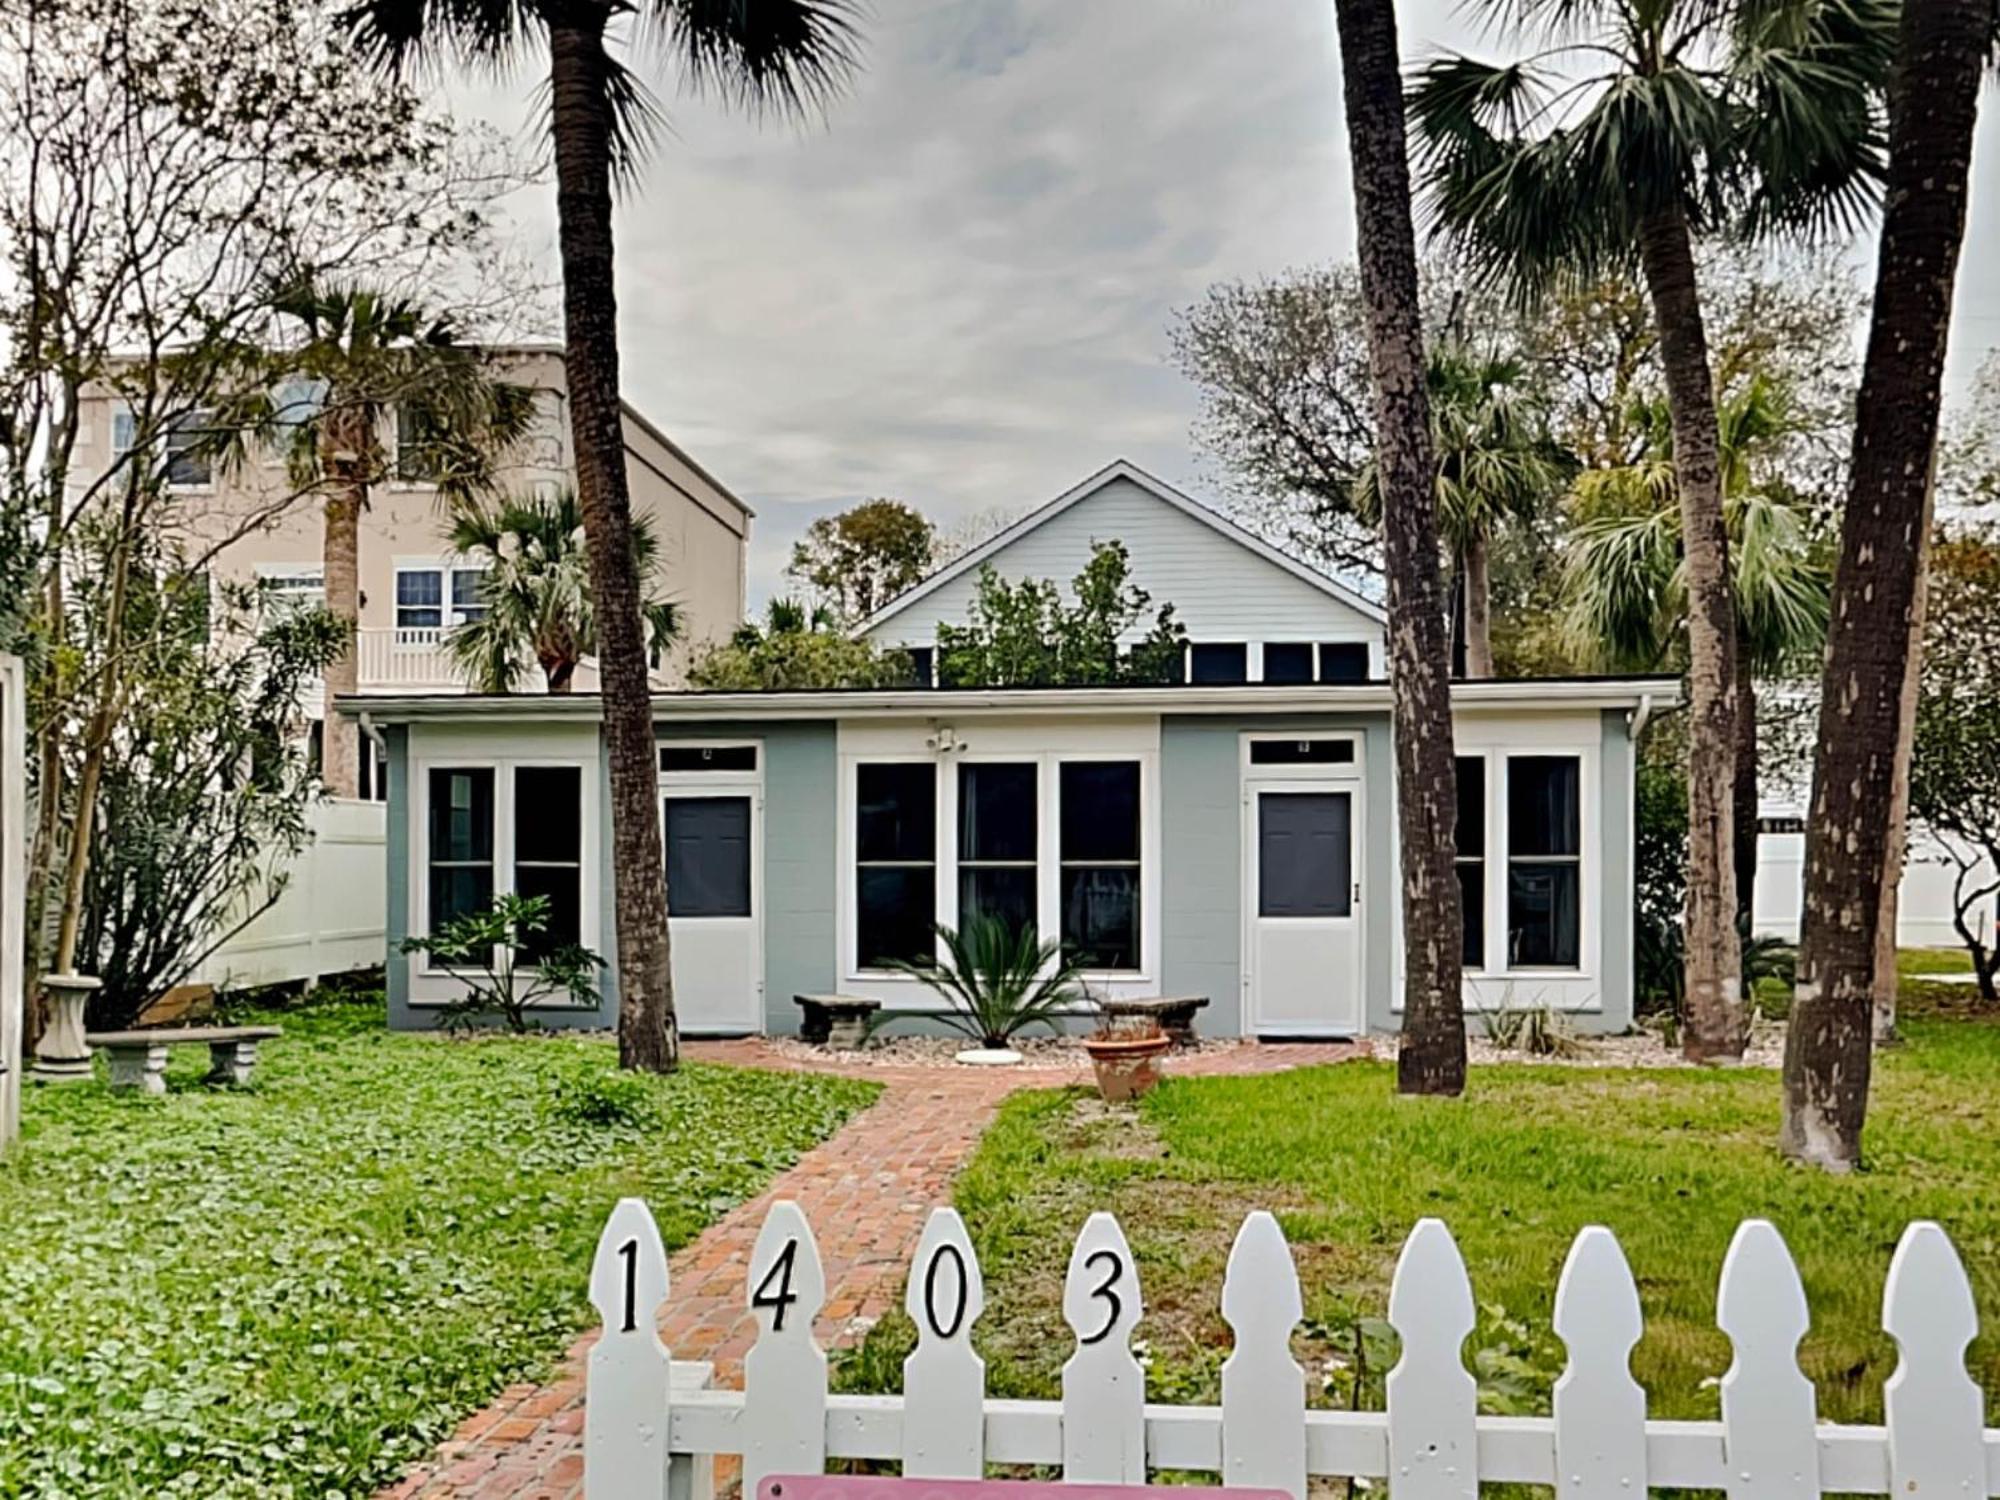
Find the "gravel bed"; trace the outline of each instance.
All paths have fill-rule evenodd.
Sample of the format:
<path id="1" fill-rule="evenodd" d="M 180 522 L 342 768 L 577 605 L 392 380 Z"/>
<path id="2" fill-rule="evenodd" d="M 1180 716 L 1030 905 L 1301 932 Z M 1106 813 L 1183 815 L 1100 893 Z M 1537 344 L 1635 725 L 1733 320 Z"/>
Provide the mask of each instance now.
<path id="1" fill-rule="evenodd" d="M 1476 1032 L 1468 1036 L 1468 1061 L 1472 1064 L 1519 1063 L 1590 1068 L 1683 1068 L 1704 1066 L 1689 1062 L 1677 1048 L 1669 1049 L 1658 1032 L 1643 1030 L 1627 1035 L 1581 1037 L 1585 1050 L 1576 1056 L 1530 1057 L 1519 1051 L 1504 1050 Z M 1781 1065 L 1786 1031 L 1780 1022 L 1755 1022 L 1741 1066 L 1774 1070 Z M 1396 1037 L 1375 1038 L 1377 1056 L 1394 1059 L 1397 1047 Z"/>
<path id="2" fill-rule="evenodd" d="M 798 1061 L 858 1068 L 952 1066 L 955 1055 L 973 1045 L 965 1039 L 944 1037 L 887 1036 L 854 1050 L 834 1050 L 791 1037 L 770 1037 L 766 1043 L 776 1055 Z M 1091 1068 L 1088 1054 L 1077 1037 L 1017 1037 L 1011 1046 L 1025 1058 L 1014 1070 L 1086 1072 Z M 1194 1047 L 1168 1054 L 1179 1057 L 1235 1050 L 1245 1044 L 1235 1041 L 1200 1040 Z"/>

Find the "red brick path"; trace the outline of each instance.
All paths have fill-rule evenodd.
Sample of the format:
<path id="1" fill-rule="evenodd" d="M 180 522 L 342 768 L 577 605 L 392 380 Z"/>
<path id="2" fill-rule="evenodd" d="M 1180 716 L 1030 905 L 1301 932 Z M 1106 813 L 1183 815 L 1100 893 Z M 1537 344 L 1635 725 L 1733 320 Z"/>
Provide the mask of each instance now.
<path id="1" fill-rule="evenodd" d="M 1082 1076 L 1061 1071 L 898 1067 L 865 1072 L 886 1087 L 875 1103 L 777 1178 L 764 1194 L 729 1213 L 671 1258 L 672 1290 L 660 1333 L 675 1358 L 714 1361 L 719 1384 L 734 1385 L 755 1332 L 744 1289 L 747 1261 L 769 1203 L 781 1197 L 796 1200 L 811 1221 L 824 1266 L 828 1297 L 817 1331 L 828 1349 L 854 1345 L 894 1303 L 929 1208 L 948 1201 L 950 1181 L 1007 1095 L 1021 1088 L 1060 1087 Z M 508 1386 L 492 1405 L 467 1420 L 433 1460 L 417 1467 L 379 1500 L 581 1500 L 584 1356 L 594 1335 L 586 1335 L 569 1351 L 553 1384 Z M 1349 1044 L 1276 1044 L 1206 1052 L 1174 1062 L 1179 1074 L 1261 1073 L 1349 1059 L 1366 1049 Z M 797 1061 L 755 1041 L 688 1044 L 690 1060 L 803 1071 L 833 1071 L 827 1065 Z"/>

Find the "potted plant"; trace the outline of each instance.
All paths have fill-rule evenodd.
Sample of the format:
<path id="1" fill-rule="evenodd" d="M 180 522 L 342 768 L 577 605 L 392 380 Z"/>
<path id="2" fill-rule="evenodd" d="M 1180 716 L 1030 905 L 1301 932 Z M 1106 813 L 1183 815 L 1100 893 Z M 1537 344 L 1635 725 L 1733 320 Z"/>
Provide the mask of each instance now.
<path id="1" fill-rule="evenodd" d="M 1156 1020 L 1143 1020 L 1105 1027 L 1083 1040 L 1091 1059 L 1101 1097 L 1108 1103 L 1129 1103 L 1147 1092 L 1159 1081 L 1163 1059 L 1173 1042 Z"/>
<path id="2" fill-rule="evenodd" d="M 1033 925 L 1017 926 L 992 916 L 976 916 L 961 931 L 939 923 L 935 929 L 947 952 L 943 962 L 928 958 L 912 961 L 894 961 L 885 966 L 920 980 L 949 1002 L 943 1013 L 922 1013 L 971 1039 L 977 1045 L 957 1054 L 957 1061 L 970 1064 L 1019 1064 L 1023 1057 L 1010 1045 L 1014 1035 L 1037 1023 L 1060 1035 L 1058 1016 L 1083 1000 L 1076 963 L 1057 942 L 1039 942 Z M 878 1023 L 906 1013 L 877 1012 Z"/>

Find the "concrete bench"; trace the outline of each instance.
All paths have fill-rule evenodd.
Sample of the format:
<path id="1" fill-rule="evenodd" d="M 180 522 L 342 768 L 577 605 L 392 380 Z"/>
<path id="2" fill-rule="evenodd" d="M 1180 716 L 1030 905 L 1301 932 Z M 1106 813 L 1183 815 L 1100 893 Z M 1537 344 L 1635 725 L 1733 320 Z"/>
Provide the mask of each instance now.
<path id="1" fill-rule="evenodd" d="M 795 994 L 794 1001 L 802 1010 L 801 1039 L 839 1050 L 854 1050 L 866 1041 L 870 1025 L 883 1003 L 877 999 L 837 994 Z"/>
<path id="2" fill-rule="evenodd" d="M 88 1034 L 86 1040 L 89 1045 L 107 1052 L 113 1090 L 137 1090 L 154 1096 L 166 1093 L 165 1074 L 169 1048 L 177 1044 L 207 1043 L 212 1061 L 207 1083 L 241 1087 L 250 1081 L 260 1042 L 281 1036 L 281 1027 L 270 1026 L 161 1028 Z"/>
<path id="3" fill-rule="evenodd" d="M 1196 1040 L 1196 1012 L 1209 1004 L 1207 996 L 1178 997 L 1115 998 L 1098 1001 L 1098 1007 L 1108 1025 L 1115 1029 L 1120 1021 L 1155 1021 L 1176 1046 L 1192 1046 Z"/>

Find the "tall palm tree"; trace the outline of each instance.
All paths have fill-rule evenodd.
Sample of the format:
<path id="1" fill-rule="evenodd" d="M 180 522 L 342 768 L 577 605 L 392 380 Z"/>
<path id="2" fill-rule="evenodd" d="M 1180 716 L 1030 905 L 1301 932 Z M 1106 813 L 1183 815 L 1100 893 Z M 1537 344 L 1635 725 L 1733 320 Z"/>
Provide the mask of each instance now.
<path id="1" fill-rule="evenodd" d="M 1789 404 L 1771 381 L 1756 377 L 1719 402 L 1719 462 L 1729 543 L 1739 675 L 1733 811 L 1737 929 L 1747 937 L 1754 896 L 1758 800 L 1756 677 L 1796 668 L 1816 657 L 1825 640 L 1830 580 L 1826 549 L 1809 501 L 1791 490 L 1764 460 L 1794 430 Z M 1630 465 L 1584 472 L 1576 483 L 1577 526 L 1566 551 L 1564 575 L 1565 634 L 1580 657 L 1614 669 L 1659 670 L 1680 660 L 1687 624 L 1687 590 L 1670 418 L 1660 401 L 1635 402 L 1633 425 L 1648 436 L 1644 452 Z"/>
<path id="2" fill-rule="evenodd" d="M 532 656 L 541 667 L 548 693 L 569 693 L 577 665 L 598 651 L 597 628 L 580 507 L 573 489 L 554 494 L 510 499 L 496 506 L 466 505 L 455 511 L 450 537 L 455 553 L 484 564 L 480 615 L 451 631 L 446 648 L 475 691 L 506 694 L 518 690 L 526 659 Z M 648 517 L 639 516 L 631 529 L 634 570 L 642 585 L 642 613 L 655 657 L 679 640 L 681 614 L 674 602 L 651 593 L 660 548 Z"/>
<path id="3" fill-rule="evenodd" d="M 526 434 L 533 416 L 533 391 L 498 378 L 486 353 L 462 340 L 452 322 L 411 301 L 366 285 L 298 283 L 281 288 L 272 301 L 281 329 L 279 394 L 272 399 L 268 429 L 287 440 L 293 482 L 323 488 L 322 579 L 325 605 L 346 627 L 346 645 L 324 674 L 322 776 L 332 796 L 358 795 L 358 732 L 334 711 L 334 700 L 357 688 L 355 635 L 359 612 L 359 524 L 373 485 L 388 477 L 391 464 L 434 483 L 445 502 L 459 501 L 491 489 L 497 460 Z M 405 430 L 426 434 L 422 453 L 391 452 L 382 439 L 385 429 L 400 411 Z"/>
<path id="4" fill-rule="evenodd" d="M 1491 630 L 1490 557 L 1494 536 L 1508 523 L 1527 520 L 1544 511 L 1561 492 L 1575 464 L 1549 436 L 1546 408 L 1527 387 L 1525 367 L 1517 360 L 1478 354 L 1451 342 L 1432 349 L 1427 368 L 1427 389 L 1437 469 L 1436 504 L 1439 528 L 1456 561 L 1465 619 L 1466 676 L 1480 680 L 1495 675 Z M 1354 513 L 1373 526 L 1381 521 L 1380 470 L 1372 457 L 1357 474 L 1353 492 Z"/>
<path id="5" fill-rule="evenodd" d="M 1434 216 L 1482 269 L 1530 296 L 1565 278 L 1586 279 L 1637 264 L 1650 297 L 1671 413 L 1688 606 L 1688 678 L 1691 704 L 1686 972 L 1690 1056 L 1739 1057 L 1748 1036 L 1738 999 L 1741 965 L 1735 923 L 1733 807 L 1738 671 L 1713 379 L 1696 275 L 1696 237 L 1729 231 L 1810 233 L 1852 224 L 1869 206 L 1880 160 L 1879 96 L 1895 12 L 1882 0 L 1488 0 L 1496 15 L 1542 27 L 1553 38 L 1548 51 L 1502 66 L 1453 55 L 1426 66 L 1411 94 Z"/>
<path id="6" fill-rule="evenodd" d="M 1393 711 L 1406 991 L 1397 1085 L 1404 1093 L 1459 1094 L 1465 1084 L 1461 903 L 1455 865 L 1456 778 L 1449 693 L 1450 657 L 1439 568 L 1436 461 L 1429 407 L 1394 0 L 1335 0 L 1374 402 L 1390 624 L 1388 642 Z"/>
<path id="7" fill-rule="evenodd" d="M 2000 39 L 2000 19 L 1991 0 L 1904 0 L 1890 98 L 1888 190 L 1833 599 L 1807 844 L 1800 959 L 1784 1059 L 1784 1108 L 1780 1142 L 1785 1154 L 1835 1171 L 1858 1163 L 1871 1068 L 1871 1018 L 1878 925 L 1890 876 L 1885 856 L 1894 809 L 1893 779 L 1903 755 L 1905 677 L 1914 670 L 1913 624 L 1920 616 L 1917 592 L 1929 530 L 1940 399 L 1954 288 L 1966 223 L 1966 202 L 1981 71 Z"/>
<path id="8" fill-rule="evenodd" d="M 478 68 L 505 67 L 544 47 L 547 55 L 547 116 L 553 148 L 566 328 L 565 353 L 577 474 L 598 622 L 611 800 L 622 1067 L 664 1072 L 678 1064 L 649 672 L 638 581 L 631 564 L 631 511 L 623 439 L 612 214 L 612 186 L 634 181 L 659 123 L 647 88 L 614 52 L 610 39 L 615 18 L 631 11 L 638 37 L 663 49 L 690 84 L 753 110 L 803 115 L 838 93 L 854 66 L 856 0 L 545 0 L 361 0 L 349 13 L 358 41 L 376 64 L 392 70 L 426 62 L 458 62 Z"/>

